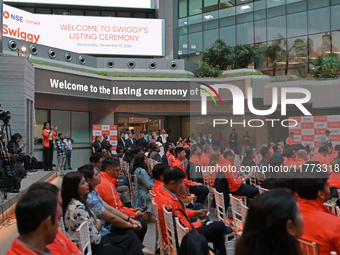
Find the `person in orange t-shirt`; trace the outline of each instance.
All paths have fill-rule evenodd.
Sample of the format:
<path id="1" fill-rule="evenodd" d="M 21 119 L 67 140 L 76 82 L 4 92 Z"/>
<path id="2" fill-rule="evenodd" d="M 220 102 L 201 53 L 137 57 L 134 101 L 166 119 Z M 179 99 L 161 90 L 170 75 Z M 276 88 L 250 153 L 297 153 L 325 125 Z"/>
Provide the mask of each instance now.
<path id="1" fill-rule="evenodd" d="M 157 195 L 159 193 L 159 189 L 163 187 L 164 183 L 164 179 L 163 177 L 165 169 L 169 166 L 168 165 L 163 163 L 164 164 L 158 164 L 154 166 L 152 172 L 154 180 L 154 185 L 151 190 L 151 192 L 155 195 Z"/>
<path id="2" fill-rule="evenodd" d="M 294 139 L 294 135 L 295 133 L 294 132 L 290 132 L 289 136 L 286 140 L 286 144 L 291 145 L 293 145 L 295 143 Z"/>
<path id="3" fill-rule="evenodd" d="M 66 255 L 75 254 L 80 255 L 82 254 L 79 250 L 78 246 L 77 246 L 67 237 L 58 229 L 58 232 L 54 240 L 54 242 L 46 246 L 51 252 L 51 255 Z"/>
<path id="4" fill-rule="evenodd" d="M 301 165 L 305 164 L 307 160 L 308 159 L 306 150 L 301 149 L 296 153 L 294 149 L 293 148 L 289 148 L 285 150 L 285 153 L 286 157 L 284 157 L 284 165 L 287 166 L 288 166 L 294 169 L 300 169 Z M 300 155 L 301 156 L 297 158 L 296 155 Z"/>
<path id="5" fill-rule="evenodd" d="M 205 144 L 203 147 L 203 152 L 201 156 L 200 165 L 203 166 L 208 166 L 211 154 L 213 153 L 212 145 L 210 144 Z"/>
<path id="6" fill-rule="evenodd" d="M 201 148 L 197 145 L 193 145 L 192 148 L 192 152 L 193 156 L 190 158 L 190 162 L 192 162 L 198 165 L 201 165 L 201 156 L 202 152 Z"/>
<path id="7" fill-rule="evenodd" d="M 331 167 L 331 171 L 330 176 L 328 180 L 328 181 L 331 187 L 333 187 L 340 188 L 340 158 L 337 158 L 332 162 Z"/>
<path id="8" fill-rule="evenodd" d="M 48 244 L 53 243 L 58 231 L 59 222 L 62 215 L 62 205 L 61 207 L 62 200 L 59 192 L 57 200 L 55 195 L 52 191 L 39 189 L 40 190 L 33 190 L 29 191 L 23 195 L 17 204 L 15 210 L 19 235 L 19 237 L 14 240 L 10 249 L 8 250 L 7 255 L 33 255 L 49 253 L 50 252 L 46 247 Z"/>
<path id="9" fill-rule="evenodd" d="M 235 155 L 233 151 L 232 150 L 228 150 L 223 153 L 222 161 L 219 163 L 221 166 L 221 168 L 224 173 L 226 178 L 227 178 L 229 187 L 229 192 L 234 195 L 239 196 L 246 196 L 250 198 L 252 198 L 256 196 L 259 192 L 258 188 L 255 187 L 251 185 L 244 184 L 247 178 L 245 179 L 241 179 L 239 178 L 234 170 L 234 163 Z"/>
<path id="10" fill-rule="evenodd" d="M 188 218 L 197 217 L 203 217 L 208 210 L 185 210 L 185 209 L 182 203 L 176 195 L 179 187 L 183 182 L 186 177 L 183 171 L 177 167 L 170 167 L 165 170 L 164 175 L 164 186 L 158 190 L 160 191 L 156 196 L 154 201 L 157 205 L 163 237 L 163 241 L 167 244 L 167 236 L 165 227 L 165 223 L 163 207 L 164 205 L 166 210 L 172 211 L 179 220 L 181 224 L 188 228 L 191 232 L 192 230 L 191 226 L 183 214 L 178 211 L 175 211 L 175 209 L 180 209 L 185 213 Z M 214 246 L 214 250 L 218 250 L 221 255 L 226 255 L 225 240 L 225 235 L 226 227 L 222 221 L 215 222 L 211 222 L 208 226 L 205 226 L 207 219 L 204 219 L 197 219 L 197 221 L 192 223 L 192 224 L 196 229 L 198 233 L 204 235 L 208 242 L 212 242 Z"/>
<path id="11" fill-rule="evenodd" d="M 318 153 L 314 155 L 314 157 L 310 160 L 313 161 L 319 161 L 323 168 L 327 168 L 327 170 L 330 166 L 330 163 L 328 159 L 326 157 L 328 153 L 329 149 L 329 147 L 325 145 L 319 148 Z"/>
<path id="12" fill-rule="evenodd" d="M 330 199 L 330 190 L 328 182 L 328 172 L 324 172 L 316 173 L 310 169 L 313 169 L 307 165 L 311 161 L 308 161 L 306 165 L 302 166 L 303 172 L 308 177 L 315 173 L 315 178 L 304 178 L 298 179 L 296 187 L 299 198 L 298 200 L 305 223 L 305 233 L 300 238 L 307 241 L 317 243 L 318 247 L 318 255 L 329 255 L 331 251 L 335 251 L 340 255 L 340 218 L 329 210 L 323 203 Z"/>
<path id="13" fill-rule="evenodd" d="M 210 190 L 201 183 L 196 182 L 188 180 L 186 172 L 184 168 L 183 167 L 182 162 L 186 157 L 186 153 L 184 148 L 182 147 L 177 147 L 175 150 L 176 159 L 172 161 L 172 162 L 171 166 L 175 166 L 179 168 L 184 172 L 185 176 L 184 182 L 187 187 L 191 193 L 195 194 L 197 197 L 196 203 L 200 203 L 203 205 L 206 198 Z"/>

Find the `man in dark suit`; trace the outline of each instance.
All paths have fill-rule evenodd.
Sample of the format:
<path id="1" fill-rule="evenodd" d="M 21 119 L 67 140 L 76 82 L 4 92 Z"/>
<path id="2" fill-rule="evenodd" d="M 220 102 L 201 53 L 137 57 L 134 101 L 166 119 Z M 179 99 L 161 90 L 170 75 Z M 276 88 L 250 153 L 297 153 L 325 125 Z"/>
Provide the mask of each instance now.
<path id="1" fill-rule="evenodd" d="M 140 147 L 145 148 L 145 147 L 147 143 L 145 139 L 144 138 L 144 134 L 140 134 L 140 138 L 136 141 L 138 142 L 136 142 L 138 147 Z"/>
<path id="2" fill-rule="evenodd" d="M 108 134 L 104 134 L 103 137 L 104 138 L 102 142 L 102 147 L 110 151 L 111 151 L 112 146 L 108 140 Z"/>
<path id="3" fill-rule="evenodd" d="M 236 129 L 232 129 L 232 133 L 229 136 L 230 149 L 234 151 L 235 154 L 238 154 L 238 143 L 237 138 L 238 140 L 238 135 L 236 133 Z"/>
<path id="4" fill-rule="evenodd" d="M 125 140 L 125 133 L 123 132 L 121 132 L 120 137 L 118 140 L 118 146 L 122 146 L 120 147 L 124 148 L 126 143 Z"/>
<path id="5" fill-rule="evenodd" d="M 131 146 L 131 150 L 132 149 L 136 147 L 136 140 L 132 138 L 132 134 L 130 133 L 129 132 L 128 138 L 125 143 L 126 143 L 126 146 Z"/>
<path id="6" fill-rule="evenodd" d="M 209 132 L 208 135 L 206 142 L 207 140 L 207 144 L 212 144 L 213 145 L 214 144 L 214 140 L 212 136 L 211 132 Z"/>
<path id="7" fill-rule="evenodd" d="M 96 135 L 95 140 L 92 144 L 92 152 L 95 153 L 97 149 L 101 147 L 101 143 L 100 138 L 101 137 L 97 136 Z"/>

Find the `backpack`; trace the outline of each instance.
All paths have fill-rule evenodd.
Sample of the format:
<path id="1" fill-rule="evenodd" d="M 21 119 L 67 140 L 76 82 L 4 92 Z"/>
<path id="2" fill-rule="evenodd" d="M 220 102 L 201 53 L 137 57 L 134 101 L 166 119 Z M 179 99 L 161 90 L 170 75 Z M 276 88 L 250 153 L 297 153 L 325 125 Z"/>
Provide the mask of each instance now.
<path id="1" fill-rule="evenodd" d="M 178 247 L 178 239 L 176 236 L 176 244 L 178 252 L 178 255 L 185 255 L 189 254 L 202 255 L 209 255 L 209 248 L 208 243 L 204 235 L 203 234 L 199 234 L 188 218 L 184 211 L 180 209 L 176 209 L 172 211 L 173 223 L 174 223 L 175 233 L 177 233 L 176 227 L 175 218 L 176 217 L 174 213 L 175 211 L 179 211 L 186 219 L 189 223 L 192 229 L 192 233 L 190 232 L 185 235 L 182 240 L 181 245 L 182 246 Z"/>
<path id="2" fill-rule="evenodd" d="M 38 160 L 36 157 L 32 156 L 31 161 L 31 167 L 34 169 L 43 169 L 43 162 L 39 161 Z"/>

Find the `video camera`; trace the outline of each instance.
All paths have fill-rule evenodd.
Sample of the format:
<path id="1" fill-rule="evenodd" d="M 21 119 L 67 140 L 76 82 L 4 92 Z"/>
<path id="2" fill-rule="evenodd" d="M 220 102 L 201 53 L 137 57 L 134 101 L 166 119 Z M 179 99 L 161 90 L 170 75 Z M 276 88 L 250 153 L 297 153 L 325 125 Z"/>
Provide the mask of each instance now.
<path id="1" fill-rule="evenodd" d="M 8 124 L 10 119 L 11 119 L 11 115 L 10 117 L 11 113 L 8 111 L 6 111 L 0 110 L 0 121 L 4 121 L 2 122 L 6 125 Z M 1 108 L 1 103 L 0 106 Z"/>

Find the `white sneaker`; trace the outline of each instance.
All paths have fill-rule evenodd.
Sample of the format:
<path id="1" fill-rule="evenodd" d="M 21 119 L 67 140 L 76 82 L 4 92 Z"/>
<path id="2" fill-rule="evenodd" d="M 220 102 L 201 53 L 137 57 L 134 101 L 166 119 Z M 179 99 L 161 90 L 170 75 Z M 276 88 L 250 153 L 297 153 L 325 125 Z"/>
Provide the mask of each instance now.
<path id="1" fill-rule="evenodd" d="M 27 176 L 31 176 L 32 174 L 30 172 L 26 172 Z"/>

